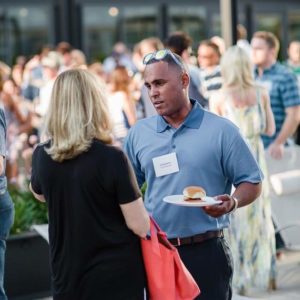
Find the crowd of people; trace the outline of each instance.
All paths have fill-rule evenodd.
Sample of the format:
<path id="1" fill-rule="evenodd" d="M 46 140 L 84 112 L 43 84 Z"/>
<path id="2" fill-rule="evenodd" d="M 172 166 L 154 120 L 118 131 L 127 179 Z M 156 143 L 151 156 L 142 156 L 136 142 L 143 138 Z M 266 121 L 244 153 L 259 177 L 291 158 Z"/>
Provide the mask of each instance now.
<path id="1" fill-rule="evenodd" d="M 89 64 L 83 52 L 62 41 L 55 47 L 45 46 L 29 60 L 20 56 L 12 68 L 0 62 L 0 99 L 1 103 L 0 138 L 0 299 L 6 299 L 3 287 L 3 273 L 5 242 L 12 220 L 13 207 L 7 191 L 7 183 L 23 189 L 31 178 L 31 189 L 38 200 L 46 201 L 49 209 L 49 227 L 54 299 L 96 299 L 100 289 L 104 299 L 122 299 L 122 294 L 127 299 L 143 299 L 145 279 L 137 237 L 145 237 L 149 228 L 148 213 L 152 215 L 178 249 L 182 259 L 202 290 L 199 299 L 231 299 L 232 289 L 244 296 L 254 286 L 266 289 L 276 289 L 276 252 L 274 226 L 272 220 L 265 152 L 277 160 L 283 156 L 284 148 L 300 140 L 300 41 L 291 41 L 288 50 L 288 60 L 282 64 L 277 61 L 279 42 L 273 33 L 261 31 L 254 33 L 250 44 L 246 39 L 244 27 L 238 26 L 239 42 L 226 50 L 224 42 L 219 36 L 200 42 L 197 49 L 192 49 L 193 41 L 185 32 L 174 32 L 163 42 L 154 37 L 144 39 L 134 46 L 132 54 L 122 42 L 115 45 L 110 56 L 103 61 Z M 220 205 L 202 208 L 177 207 L 161 201 L 164 196 L 180 194 L 187 185 L 199 185 L 205 188 L 207 194 L 221 201 Z M 146 185 L 143 202 L 139 190 Z M 162 170 L 158 160 L 171 167 Z M 108 278 L 107 270 L 115 274 Z"/>

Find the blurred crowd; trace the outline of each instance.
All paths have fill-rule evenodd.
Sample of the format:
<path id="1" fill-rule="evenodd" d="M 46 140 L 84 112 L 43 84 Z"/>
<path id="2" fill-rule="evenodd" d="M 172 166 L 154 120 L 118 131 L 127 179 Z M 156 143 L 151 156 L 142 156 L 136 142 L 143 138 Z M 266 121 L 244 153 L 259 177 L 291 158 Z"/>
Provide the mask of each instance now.
<path id="1" fill-rule="evenodd" d="M 102 62 L 95 62 L 88 64 L 85 54 L 81 50 L 73 48 L 68 42 L 60 42 L 55 48 L 47 45 L 32 57 L 19 56 L 12 67 L 0 61 L 0 99 L 4 106 L 8 128 L 8 136 L 7 175 L 10 183 L 20 185 L 30 173 L 31 157 L 33 146 L 40 141 L 42 129 L 43 119 L 47 111 L 54 82 L 59 73 L 72 68 L 81 68 L 90 70 L 105 84 L 108 95 L 110 112 L 114 123 L 114 128 L 113 132 L 116 144 L 121 145 L 130 127 L 139 119 L 157 114 L 150 101 L 146 89 L 143 85 L 143 57 L 147 54 L 164 48 L 168 48 L 181 57 L 188 67 L 190 75 L 189 95 L 207 109 L 209 109 L 209 100 L 212 94 L 221 88 L 223 80 L 220 67 L 220 61 L 226 49 L 224 40 L 220 37 L 215 36 L 208 40 L 200 41 L 197 48 L 193 49 L 194 42 L 185 32 L 174 32 L 163 42 L 155 37 L 146 38 L 135 45 L 131 52 L 121 41 L 115 44 L 110 55 Z M 283 64 L 296 75 L 300 87 L 300 41 L 291 41 L 288 50 L 288 58 Z M 259 49 L 253 53 L 251 46 L 247 39 L 246 29 L 240 24 L 237 29 L 238 35 L 237 45 L 243 49 L 252 59 L 259 61 Z M 295 137 L 295 142 L 300 143 L 299 130 Z"/>
<path id="2" fill-rule="evenodd" d="M 237 29 L 238 35 L 237 47 L 241 50 L 228 53 L 223 39 L 217 36 L 201 41 L 193 41 L 189 35 L 183 32 L 174 32 L 164 41 L 151 37 L 141 40 L 131 51 L 121 41 L 115 44 L 110 55 L 102 62 L 88 63 L 85 54 L 66 42 L 61 42 L 55 47 L 46 45 L 32 57 L 18 56 L 13 67 L 0 62 L 0 101 L 4 108 L 7 125 L 7 177 L 10 184 L 24 188 L 31 171 L 31 158 L 35 145 L 43 140 L 43 121 L 48 109 L 54 82 L 59 74 L 67 70 L 75 68 L 86 69 L 95 74 L 106 91 L 110 116 L 113 122 L 113 138 L 115 145 L 121 147 L 129 129 L 140 119 L 152 116 L 156 114 L 143 81 L 145 66 L 143 62 L 144 55 L 166 48 L 180 56 L 188 68 L 190 77 L 189 96 L 197 101 L 206 109 L 227 117 L 229 113 L 219 100 L 230 97 L 237 104 L 243 95 L 247 109 L 252 107 L 251 99 L 257 99 L 256 89 L 248 89 L 247 84 L 253 88 L 252 79 L 261 84 L 262 106 L 265 113 L 258 118 L 268 118 L 267 122 L 259 121 L 254 113 L 254 118 L 248 119 L 254 124 L 267 124 L 263 130 L 257 126 L 257 133 L 266 135 L 263 139 L 264 145 L 274 158 L 280 159 L 285 146 L 295 143 L 300 144 L 299 116 L 300 100 L 299 96 L 300 84 L 300 41 L 291 41 L 287 50 L 288 59 L 281 63 L 276 62 L 280 44 L 276 37 L 268 32 L 256 32 L 248 43 L 246 28 L 240 25 Z M 274 260 L 268 268 L 271 287 L 275 285 Z M 249 115 L 241 118 L 240 128 L 250 125 L 245 123 Z M 251 62 L 251 74 L 242 68 Z M 270 260 L 274 259 L 274 253 L 270 251 Z M 240 292 L 244 293 L 245 286 L 240 286 Z M 250 133 L 246 138 L 252 142 Z M 192 47 L 198 42 L 197 49 Z M 234 60 L 239 55 L 241 60 Z M 262 154 L 258 153 L 258 161 Z M 270 243 L 274 242 L 270 237 Z"/>

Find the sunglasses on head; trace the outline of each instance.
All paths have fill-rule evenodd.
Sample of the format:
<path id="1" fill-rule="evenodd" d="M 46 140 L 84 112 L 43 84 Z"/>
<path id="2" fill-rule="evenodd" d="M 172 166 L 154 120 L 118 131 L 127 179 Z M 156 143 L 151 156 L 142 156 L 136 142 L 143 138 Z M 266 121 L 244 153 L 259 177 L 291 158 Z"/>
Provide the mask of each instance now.
<path id="1" fill-rule="evenodd" d="M 173 52 L 168 49 L 163 49 L 152 53 L 146 54 L 143 60 L 143 64 L 147 65 L 149 62 L 153 60 L 158 61 L 163 60 L 166 56 L 170 56 L 173 60 L 178 66 L 182 67 L 182 63 L 180 62 L 178 58 L 177 59 Z"/>

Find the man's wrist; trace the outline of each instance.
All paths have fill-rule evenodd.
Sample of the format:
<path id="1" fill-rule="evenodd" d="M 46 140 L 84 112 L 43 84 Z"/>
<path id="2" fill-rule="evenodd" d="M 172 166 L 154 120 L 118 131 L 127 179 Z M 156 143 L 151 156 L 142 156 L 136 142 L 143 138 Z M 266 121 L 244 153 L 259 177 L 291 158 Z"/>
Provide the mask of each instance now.
<path id="1" fill-rule="evenodd" d="M 228 213 L 234 213 L 238 207 L 238 199 L 236 197 L 232 196 L 229 197 L 233 200 L 234 203 L 232 207 Z"/>

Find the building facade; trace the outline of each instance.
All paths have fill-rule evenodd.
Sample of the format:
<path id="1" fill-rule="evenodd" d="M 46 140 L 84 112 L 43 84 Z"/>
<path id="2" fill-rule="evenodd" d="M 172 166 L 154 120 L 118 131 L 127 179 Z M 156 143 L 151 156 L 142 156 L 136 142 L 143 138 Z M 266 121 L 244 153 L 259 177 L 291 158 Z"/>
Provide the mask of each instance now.
<path id="1" fill-rule="evenodd" d="M 63 40 L 69 42 L 75 47 L 83 50 L 90 61 L 97 59 L 102 59 L 111 52 L 113 44 L 118 41 L 122 41 L 127 44 L 129 48 L 142 39 L 151 36 L 156 36 L 164 40 L 169 33 L 178 30 L 186 31 L 193 37 L 195 47 L 202 40 L 215 35 L 221 35 L 220 0 L 187 0 L 179 2 L 172 0 L 154 0 L 150 1 L 136 0 L 42 0 L 1 0 L 0 9 L 0 60 L 12 64 L 18 55 L 24 55 L 29 56 L 37 52 L 40 47 L 45 44 L 54 45 Z M 236 0 L 237 6 L 237 15 L 238 23 L 244 24 L 248 31 L 248 38 L 255 30 L 266 30 L 271 31 L 277 35 L 281 43 L 281 51 L 280 56 L 283 60 L 286 55 L 286 49 L 290 40 L 300 39 L 300 0 Z"/>

